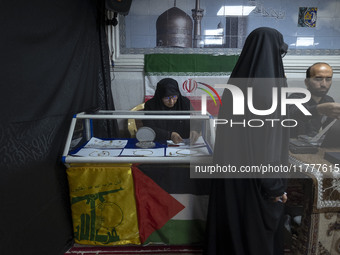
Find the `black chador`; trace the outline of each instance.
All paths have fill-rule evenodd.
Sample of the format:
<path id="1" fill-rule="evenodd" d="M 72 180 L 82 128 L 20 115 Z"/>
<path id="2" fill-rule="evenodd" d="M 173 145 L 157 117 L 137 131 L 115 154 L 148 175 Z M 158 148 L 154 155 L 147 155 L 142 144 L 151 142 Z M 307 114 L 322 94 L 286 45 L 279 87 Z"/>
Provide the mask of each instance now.
<path id="1" fill-rule="evenodd" d="M 285 178 L 257 178 L 261 176 L 234 178 L 225 178 L 215 179 L 212 184 L 212 188 L 210 196 L 207 225 L 207 241 L 204 254 L 215 255 L 264 255 L 283 254 L 283 241 L 281 222 L 284 208 L 284 204 L 280 202 L 274 202 L 275 197 L 282 196 L 285 190 Z M 251 32 L 247 38 L 242 52 L 228 82 L 242 90 L 243 94 L 247 99 L 247 90 L 250 86 L 253 91 L 253 105 L 255 109 L 264 110 L 271 108 L 273 97 L 272 90 L 275 86 L 279 91 L 286 86 L 282 57 L 287 51 L 288 46 L 284 43 L 282 34 L 274 29 L 261 27 Z M 238 125 L 217 125 L 216 138 L 214 152 L 214 164 L 239 167 L 257 165 L 286 165 L 288 160 L 289 129 L 279 125 L 265 125 L 261 127 L 254 127 Z M 217 118 L 238 121 L 256 119 L 283 119 L 279 102 L 275 111 L 266 116 L 257 116 L 247 108 L 246 99 L 244 115 L 233 115 L 233 96 L 229 89 L 225 89 L 222 98 L 222 104 Z"/>

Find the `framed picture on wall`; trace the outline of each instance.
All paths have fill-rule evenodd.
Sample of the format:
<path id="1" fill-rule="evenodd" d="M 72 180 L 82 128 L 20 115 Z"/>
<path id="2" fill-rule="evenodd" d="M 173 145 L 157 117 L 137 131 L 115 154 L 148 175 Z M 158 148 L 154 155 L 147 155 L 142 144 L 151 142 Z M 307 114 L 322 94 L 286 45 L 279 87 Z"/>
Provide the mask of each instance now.
<path id="1" fill-rule="evenodd" d="M 238 54 L 243 46 L 245 38 L 255 28 L 265 26 L 274 28 L 280 31 L 284 36 L 285 41 L 289 44 L 289 54 L 293 54 L 299 51 L 331 51 L 327 54 L 339 54 L 340 44 L 340 2 L 335 0 L 325 1 L 311 1 L 310 7 L 300 7 L 298 1 L 288 0 L 283 2 L 266 0 L 256 1 L 247 1 L 237 0 L 233 1 L 219 0 L 134 0 L 131 5 L 128 15 L 119 15 L 119 19 L 120 51 L 123 54 L 172 53 Z M 301 12 L 303 8 L 317 10 L 317 23 L 316 19 L 316 11 L 311 14 L 315 15 L 309 20 L 310 26 L 300 26 Z"/>

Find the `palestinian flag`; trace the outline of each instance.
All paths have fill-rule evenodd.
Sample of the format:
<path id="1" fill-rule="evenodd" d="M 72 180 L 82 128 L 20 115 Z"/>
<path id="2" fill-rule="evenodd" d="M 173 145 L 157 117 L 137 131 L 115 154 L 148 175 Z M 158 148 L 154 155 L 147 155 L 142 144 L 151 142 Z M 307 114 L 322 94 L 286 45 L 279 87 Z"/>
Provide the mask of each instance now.
<path id="1" fill-rule="evenodd" d="M 208 198 L 210 181 L 207 179 L 190 179 L 190 165 L 172 165 L 142 164 L 137 167 L 133 167 L 136 199 L 138 215 L 139 230 L 142 244 L 165 244 L 176 245 L 199 244 L 203 244 L 208 204 Z"/>
<path id="2" fill-rule="evenodd" d="M 174 78 L 178 83 L 182 95 L 189 98 L 195 110 L 200 110 L 201 106 L 201 95 L 206 94 L 208 99 L 207 104 L 208 112 L 216 116 L 220 104 L 219 97 L 223 93 L 223 89 L 214 89 L 214 85 L 219 84 L 226 84 L 239 56 L 234 55 L 230 56 L 218 56 L 203 54 L 150 54 L 145 56 L 145 71 L 145 99 L 146 101 L 153 97 L 158 81 L 164 78 Z"/>

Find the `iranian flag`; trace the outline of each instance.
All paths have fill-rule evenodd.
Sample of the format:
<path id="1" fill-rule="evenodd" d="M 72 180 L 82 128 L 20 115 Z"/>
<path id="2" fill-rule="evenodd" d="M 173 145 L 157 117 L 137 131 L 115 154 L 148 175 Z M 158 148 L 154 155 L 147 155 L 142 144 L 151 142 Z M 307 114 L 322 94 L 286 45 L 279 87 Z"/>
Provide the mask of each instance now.
<path id="1" fill-rule="evenodd" d="M 208 102 L 207 106 L 208 110 L 211 114 L 216 115 L 220 104 L 220 97 L 223 92 L 223 89 L 215 89 L 213 85 L 220 84 L 227 84 L 228 79 L 239 56 L 234 55 L 230 56 L 218 55 L 218 56 L 203 54 L 150 54 L 145 56 L 145 99 L 146 101 L 153 97 L 158 81 L 164 78 L 174 78 L 178 83 L 182 95 L 189 98 L 195 110 L 201 110 L 201 95 L 204 94 L 207 96 Z"/>

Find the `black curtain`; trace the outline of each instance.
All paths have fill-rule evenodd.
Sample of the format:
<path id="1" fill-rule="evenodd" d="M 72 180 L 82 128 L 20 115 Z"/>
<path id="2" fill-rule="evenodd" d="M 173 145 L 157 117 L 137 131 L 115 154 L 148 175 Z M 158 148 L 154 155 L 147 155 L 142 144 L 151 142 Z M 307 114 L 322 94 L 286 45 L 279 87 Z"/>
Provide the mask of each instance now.
<path id="1" fill-rule="evenodd" d="M 29 1 L 1 0 L 0 17 L 1 38 L 0 43 L 0 112 L 0 254 L 17 255 L 45 255 L 62 254 L 72 246 L 73 238 L 67 179 L 64 165 L 61 162 L 61 156 L 72 116 L 78 112 L 102 109 L 114 110 L 110 85 L 110 76 L 108 50 L 105 32 L 104 1 L 86 0 L 35 0 Z M 99 124 L 104 136 L 115 137 L 117 129 L 114 121 Z"/>

